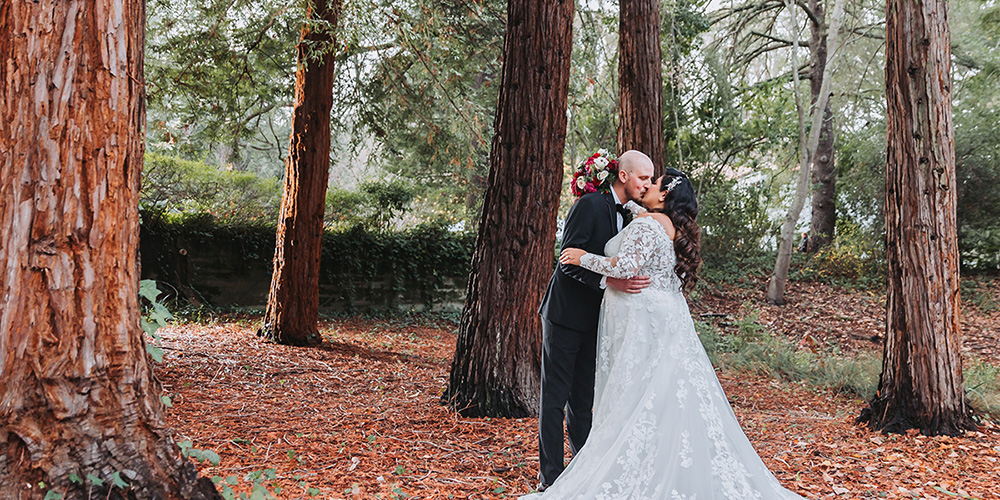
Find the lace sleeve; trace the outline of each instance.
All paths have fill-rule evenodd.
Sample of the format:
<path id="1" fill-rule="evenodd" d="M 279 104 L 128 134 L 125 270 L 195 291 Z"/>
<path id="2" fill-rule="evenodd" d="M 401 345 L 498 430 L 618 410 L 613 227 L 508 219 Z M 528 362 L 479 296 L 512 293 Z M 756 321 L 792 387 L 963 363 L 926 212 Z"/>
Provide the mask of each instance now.
<path id="1" fill-rule="evenodd" d="M 659 234 L 651 224 L 659 224 L 652 217 L 636 219 L 625 228 L 621 247 L 617 256 L 608 257 L 587 253 L 581 257 L 581 267 L 613 278 L 628 278 L 637 275 L 640 268 L 654 253 L 659 243 Z"/>

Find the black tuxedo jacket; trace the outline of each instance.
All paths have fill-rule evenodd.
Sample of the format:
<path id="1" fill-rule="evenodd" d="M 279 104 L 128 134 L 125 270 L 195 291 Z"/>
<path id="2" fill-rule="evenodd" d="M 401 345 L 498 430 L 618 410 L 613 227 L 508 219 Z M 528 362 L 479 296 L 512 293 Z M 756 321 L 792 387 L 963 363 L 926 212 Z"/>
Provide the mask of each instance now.
<path id="1" fill-rule="evenodd" d="M 580 331 L 588 332 L 597 330 L 600 306 L 604 290 L 600 288 L 601 275 L 577 266 L 557 263 L 539 310 L 541 316 L 552 323 Z M 590 253 L 604 255 L 605 244 L 617 233 L 617 213 L 613 195 L 609 192 L 587 194 L 578 199 L 570 210 L 564 226 L 562 248 L 580 248 Z"/>

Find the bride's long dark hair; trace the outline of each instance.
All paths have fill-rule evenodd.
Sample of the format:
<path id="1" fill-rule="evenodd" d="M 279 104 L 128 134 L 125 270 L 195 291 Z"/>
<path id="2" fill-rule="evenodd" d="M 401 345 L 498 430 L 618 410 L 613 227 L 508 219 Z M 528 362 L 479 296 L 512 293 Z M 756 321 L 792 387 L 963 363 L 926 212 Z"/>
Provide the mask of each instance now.
<path id="1" fill-rule="evenodd" d="M 694 285 L 698 279 L 698 270 L 702 261 L 700 254 L 700 236 L 701 230 L 696 221 L 698 210 L 694 189 L 692 184 L 685 174 L 673 168 L 666 168 L 659 184 L 660 192 L 664 191 L 675 179 L 680 178 L 679 183 L 675 184 L 666 197 L 662 212 L 670 218 L 677 231 L 674 241 L 674 247 L 677 258 L 675 272 L 682 282 L 682 288 L 687 288 Z"/>

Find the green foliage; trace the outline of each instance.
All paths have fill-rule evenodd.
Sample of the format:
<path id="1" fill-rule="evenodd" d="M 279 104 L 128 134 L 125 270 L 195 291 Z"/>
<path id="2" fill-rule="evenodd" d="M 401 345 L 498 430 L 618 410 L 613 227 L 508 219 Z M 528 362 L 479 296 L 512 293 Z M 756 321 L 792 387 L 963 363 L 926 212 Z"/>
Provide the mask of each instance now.
<path id="1" fill-rule="evenodd" d="M 256 163 L 254 170 L 277 174 L 289 135 L 287 109 L 292 103 L 295 66 L 295 47 L 302 24 L 303 11 L 284 2 L 265 0 L 155 0 L 147 3 L 146 63 L 148 135 L 149 149 L 191 159 L 213 158 L 218 165 L 243 170 Z"/>
<path id="2" fill-rule="evenodd" d="M 702 228 L 702 254 L 705 261 L 705 269 L 722 274 L 738 275 L 744 272 L 742 262 L 753 262 L 755 258 L 765 254 L 765 240 L 777 232 L 777 222 L 769 218 L 768 211 L 772 198 L 771 187 L 762 175 L 756 182 L 749 181 L 722 180 L 706 185 L 700 196 L 698 221 Z"/>
<path id="3" fill-rule="evenodd" d="M 373 281 L 384 276 L 388 276 L 390 290 L 395 294 L 404 291 L 407 283 L 421 283 L 424 302 L 431 305 L 438 299 L 437 292 L 444 287 L 446 278 L 468 276 L 475 236 L 468 233 L 452 233 L 440 225 L 425 225 L 401 232 L 373 232 L 358 226 L 342 232 L 324 234 L 321 269 L 321 282 L 337 283 L 341 298 L 348 306 L 348 310 L 355 310 L 358 302 L 378 303 L 379 292 L 369 286 Z"/>
<path id="4" fill-rule="evenodd" d="M 382 231 L 369 229 L 362 225 L 324 232 L 320 268 L 320 288 L 328 287 L 346 305 L 349 312 L 374 311 L 382 307 L 395 308 L 398 293 L 417 290 L 421 303 L 432 305 L 443 300 L 453 278 L 463 281 L 468 274 L 476 236 L 468 232 L 452 232 L 443 224 L 432 222 L 401 231 Z M 192 216 L 169 220 L 145 220 L 142 228 L 144 241 L 144 272 L 155 273 L 164 285 L 178 274 L 174 271 L 177 242 L 182 240 L 189 248 L 208 247 L 212 245 L 231 245 L 242 261 L 230 264 L 235 268 L 246 266 L 269 268 L 274 251 L 276 227 L 259 223 L 225 224 L 210 217 Z M 373 283 L 387 280 L 382 288 L 375 288 Z M 176 289 L 184 288 L 182 283 L 169 283 Z"/>
<path id="5" fill-rule="evenodd" d="M 856 131 L 845 131 L 840 134 L 837 146 L 837 199 L 838 225 L 840 219 L 852 220 L 858 226 L 859 236 L 867 235 L 868 245 L 879 244 L 884 248 L 885 232 L 884 192 L 885 178 L 886 121 L 881 117 L 866 123 Z"/>
<path id="6" fill-rule="evenodd" d="M 275 221 L 279 213 L 283 186 L 279 180 L 261 177 L 257 174 L 220 169 L 208 164 L 152 153 L 146 153 L 143 186 L 140 196 L 140 208 L 146 221 L 164 220 L 187 221 L 198 219 L 212 219 L 224 224 L 253 225 Z M 360 184 L 357 190 L 329 188 L 326 195 L 325 224 L 330 229 L 346 229 L 356 225 L 363 225 L 371 230 L 386 231 L 410 209 L 414 198 L 414 188 L 407 182 L 398 179 L 393 181 L 368 182 Z"/>
<path id="7" fill-rule="evenodd" d="M 363 192 L 332 187 L 327 190 L 326 196 L 324 218 L 324 225 L 328 228 L 344 229 L 355 226 L 364 224 L 366 220 L 364 207 L 369 199 Z"/>
<path id="8" fill-rule="evenodd" d="M 145 342 L 146 350 L 155 362 L 160 363 L 163 358 L 163 351 L 161 345 L 161 338 L 156 331 L 165 326 L 172 316 L 163 303 L 159 301 L 160 292 L 154 280 L 141 280 L 139 294 L 144 301 L 143 307 L 144 311 L 143 315 L 140 319 L 140 325 L 144 333 L 152 338 L 154 343 Z M 163 402 L 169 406 L 169 398 Z"/>
<path id="9" fill-rule="evenodd" d="M 214 476 L 210 479 L 217 488 L 221 485 L 221 497 L 226 500 L 268 500 L 278 498 L 274 495 L 281 494 L 282 488 L 276 485 L 277 472 L 273 467 L 261 470 L 254 470 L 247 473 L 242 480 L 249 484 L 251 492 L 249 496 L 244 492 L 237 496 L 233 487 L 239 485 L 241 479 L 236 476 L 228 476 L 224 478 L 220 476 Z M 305 488 L 305 481 L 300 481 L 301 486 Z"/>
<path id="10" fill-rule="evenodd" d="M 970 403 L 977 411 L 990 416 L 996 420 L 1000 420 L 1000 368 L 980 360 L 973 360 L 963 372 L 966 392 Z"/>
<path id="11" fill-rule="evenodd" d="M 211 450 L 206 450 L 194 448 L 193 449 L 191 441 L 186 440 L 177 443 L 181 451 L 182 456 L 194 459 L 197 462 L 208 462 L 214 466 L 218 466 L 221 462 L 221 457 L 215 452 Z"/>
<path id="12" fill-rule="evenodd" d="M 177 217 L 186 214 L 208 214 L 222 220 L 254 221 L 259 220 L 276 220 L 280 205 L 282 185 L 278 179 L 264 178 L 252 173 L 221 169 L 207 164 L 148 152 L 144 159 L 143 186 L 140 195 L 140 209 L 147 218 Z"/>
<path id="13" fill-rule="evenodd" d="M 870 235 L 857 222 L 840 217 L 836 224 L 835 238 L 832 244 L 811 255 L 797 258 L 797 265 L 793 267 L 792 279 L 824 282 L 847 287 L 863 289 L 884 284 L 884 274 L 885 264 L 884 245 L 879 241 L 873 241 Z"/>
<path id="14" fill-rule="evenodd" d="M 960 282 L 960 287 L 961 299 L 964 304 L 971 304 L 985 314 L 989 314 L 994 312 L 1000 310 L 1000 301 L 994 294 L 993 288 L 990 287 L 994 283 L 994 279 L 988 279 L 982 280 L 975 278 L 963 278 Z"/>
<path id="15" fill-rule="evenodd" d="M 787 381 L 805 381 L 818 387 L 867 399 L 875 393 L 881 370 L 880 356 L 873 354 L 859 354 L 849 357 L 837 354 L 835 348 L 824 351 L 799 348 L 787 339 L 770 333 L 758 321 L 754 313 L 736 322 L 738 333 L 724 333 L 708 323 L 697 322 L 696 327 L 701 341 L 713 364 L 725 370 L 755 373 Z"/>
<path id="16" fill-rule="evenodd" d="M 413 199 L 412 189 L 401 181 L 376 183 L 372 182 L 361 184 L 360 191 L 365 194 L 373 206 L 367 227 L 384 231 L 389 229 L 389 225 L 393 218 L 402 214 Z"/>
<path id="17" fill-rule="evenodd" d="M 413 183 L 415 201 L 422 211 L 436 215 L 459 214 L 458 219 L 470 219 L 488 172 L 488 158 L 496 101 L 499 90 L 500 57 L 505 19 L 505 4 L 497 0 L 480 2 L 376 0 L 368 3 L 345 3 L 342 34 L 348 56 L 335 89 L 335 106 L 345 118 L 335 124 L 353 148 L 368 153 L 368 163 Z"/>

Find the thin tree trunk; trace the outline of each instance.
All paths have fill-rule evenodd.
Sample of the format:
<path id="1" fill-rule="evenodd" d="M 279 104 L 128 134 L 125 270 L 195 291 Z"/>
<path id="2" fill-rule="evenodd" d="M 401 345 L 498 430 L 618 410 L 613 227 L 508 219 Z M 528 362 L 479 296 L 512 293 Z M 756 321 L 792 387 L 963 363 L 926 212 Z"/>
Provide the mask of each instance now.
<path id="1" fill-rule="evenodd" d="M 465 416 L 526 416 L 536 414 L 539 391 L 541 344 L 541 323 L 537 311 L 554 262 L 554 240 L 562 177 L 574 5 L 570 0 L 509 0 L 503 59 L 503 74 L 490 157 L 490 172 L 463 313 L 448 387 L 442 400 Z"/>
<path id="2" fill-rule="evenodd" d="M 812 213 L 807 251 L 814 252 L 830 244 L 834 235 L 836 219 L 836 175 L 835 171 L 833 117 L 827 101 L 818 142 L 813 161 L 812 178 Z M 818 100 L 827 61 L 828 41 L 823 27 L 815 21 L 825 19 L 823 2 L 819 0 L 809 0 L 808 5 L 814 16 L 810 21 L 811 32 L 810 47 L 811 68 L 810 77 L 811 103 L 815 106 Z"/>
<path id="3" fill-rule="evenodd" d="M 828 103 L 831 81 L 829 60 L 824 71 L 819 96 L 811 111 L 811 124 L 807 141 L 805 140 L 804 123 L 801 100 L 797 93 L 796 102 L 799 110 L 800 134 L 800 167 L 794 199 L 782 227 L 776 263 L 768 287 L 766 296 L 769 302 L 776 304 L 784 304 L 784 294 L 791 257 L 795 227 L 807 196 L 809 187 L 808 182 L 812 165 L 818 145 L 825 110 Z M 836 0 L 827 35 L 829 46 L 835 48 L 840 22 L 843 15 L 844 0 Z M 797 68 L 797 60 L 794 55 L 798 48 L 798 33 L 794 13 L 794 6 L 790 6 L 794 27 L 793 68 Z M 798 84 L 797 71 L 793 71 L 796 90 L 798 93 Z"/>
<path id="4" fill-rule="evenodd" d="M 258 333 L 278 343 L 290 345 L 312 345 L 322 342 L 318 330 L 319 272 L 326 191 L 329 176 L 331 133 L 330 115 L 333 101 L 334 66 L 335 62 L 334 40 L 341 0 L 317 0 L 315 7 L 310 7 L 297 49 L 298 67 L 296 74 L 295 100 L 281 209 L 277 232 L 272 278 L 263 325 Z"/>
<path id="5" fill-rule="evenodd" d="M 619 100 L 618 145 L 619 153 L 632 149 L 642 151 L 652 159 L 657 175 L 662 172 L 665 158 L 663 122 L 663 95 L 660 3 L 656 0 L 622 0 L 620 4 L 619 47 Z"/>
<path id="6" fill-rule="evenodd" d="M 3 2 L 0 6 L 0 114 L 0 298 L 0 488 L 4 499 L 40 499 L 50 492 L 65 498 L 205 499 L 220 498 L 210 480 L 198 477 L 196 466 L 182 457 L 164 425 L 160 383 L 155 379 L 139 325 L 137 252 L 139 239 L 138 200 L 145 120 L 143 71 L 144 3 L 130 0 L 99 0 L 92 2 Z M 104 486 L 70 481 L 71 473 L 85 479 L 89 474 L 104 481 Z M 111 485 L 113 473 L 130 485 L 124 490 Z"/>
<path id="7" fill-rule="evenodd" d="M 959 276 L 956 219 L 956 181 L 951 96 L 949 32 L 946 1 L 888 0 L 887 5 L 886 85 L 887 107 L 886 227 L 888 260 L 887 331 L 879 391 L 859 419 L 880 430 L 894 433 L 917 427 L 924 435 L 957 434 L 974 426 L 964 393 L 960 344 Z"/>

